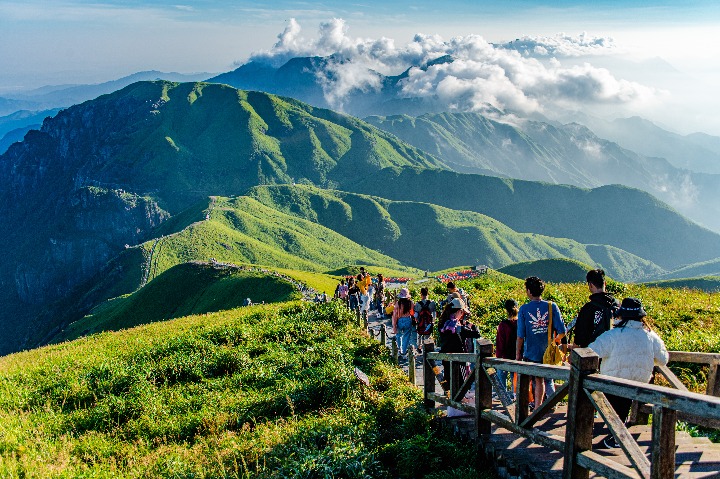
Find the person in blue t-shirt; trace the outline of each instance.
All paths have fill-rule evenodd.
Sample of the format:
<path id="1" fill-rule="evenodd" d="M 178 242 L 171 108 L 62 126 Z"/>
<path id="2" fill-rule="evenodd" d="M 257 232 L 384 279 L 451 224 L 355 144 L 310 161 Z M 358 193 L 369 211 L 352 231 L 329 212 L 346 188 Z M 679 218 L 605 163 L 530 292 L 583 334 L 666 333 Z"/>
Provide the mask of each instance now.
<path id="1" fill-rule="evenodd" d="M 526 294 L 530 301 L 520 307 L 518 315 L 518 325 L 516 351 L 516 359 L 536 363 L 542 363 L 544 353 L 548 344 L 549 302 L 541 300 L 541 296 L 545 288 L 544 282 L 540 278 L 532 276 L 525 279 Z M 566 332 L 560 311 L 556 304 L 552 303 L 553 310 L 552 319 L 554 333 L 554 339 L 559 345 Z M 543 377 L 533 377 L 535 402 L 537 407 L 543 402 L 545 394 L 545 382 Z"/>

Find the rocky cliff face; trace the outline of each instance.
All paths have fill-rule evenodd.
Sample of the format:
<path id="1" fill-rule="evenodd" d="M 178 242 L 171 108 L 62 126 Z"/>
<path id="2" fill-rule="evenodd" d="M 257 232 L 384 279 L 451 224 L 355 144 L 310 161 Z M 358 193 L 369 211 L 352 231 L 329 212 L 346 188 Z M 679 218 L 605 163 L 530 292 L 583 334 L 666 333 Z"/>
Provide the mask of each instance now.
<path id="1" fill-rule="evenodd" d="M 13 316 L 0 321 L 17 323 L 6 327 L 19 330 L 15 337 L 0 339 L 0 354 L 33 345 L 23 344 L 24 330 L 31 328 L 32 317 L 45 306 L 64 297 L 78 285 L 93 276 L 110 259 L 128 246 L 147 240 L 150 231 L 170 216 L 158 206 L 157 201 L 141 192 L 128 191 L 107 166 L 116 150 L 122 147 L 122 138 L 131 136 L 135 125 L 152 121 L 153 102 L 130 98 L 120 102 L 101 101 L 61 112 L 57 117 L 45 121 L 41 130 L 29 132 L 24 142 L 13 145 L 0 159 L 0 209 L 7 233 L 0 238 L 0 245 L 7 254 L 0 263 L 0 277 L 5 290 L 0 299 L 3 303 L 21 301 L 20 308 L 16 303 Z M 107 142 L 109 135 L 117 141 Z M 127 125 L 118 131 L 116 125 Z"/>

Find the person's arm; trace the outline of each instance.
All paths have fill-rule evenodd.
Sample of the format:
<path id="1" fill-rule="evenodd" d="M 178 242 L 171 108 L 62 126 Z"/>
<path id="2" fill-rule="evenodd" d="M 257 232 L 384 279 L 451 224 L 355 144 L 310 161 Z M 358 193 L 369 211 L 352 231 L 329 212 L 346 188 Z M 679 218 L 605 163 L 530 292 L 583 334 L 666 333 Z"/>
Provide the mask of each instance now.
<path id="1" fill-rule="evenodd" d="M 502 321 L 498 326 L 496 338 L 496 345 L 495 352 L 497 358 L 501 358 L 501 352 L 505 350 L 506 344 L 508 337 L 508 329 L 507 325 Z"/>
<path id="2" fill-rule="evenodd" d="M 660 337 L 655 333 L 651 331 L 650 334 L 653 341 L 654 359 L 654 363 L 657 365 L 666 365 L 669 360 L 669 354 L 664 343 Z"/>
<path id="3" fill-rule="evenodd" d="M 587 345 L 590 341 L 592 333 L 592 329 L 590 325 L 594 325 L 592 318 L 588 319 L 588 315 L 591 313 L 591 309 L 587 304 L 582 307 L 578 313 L 578 315 L 574 330 L 574 336 L 573 347 L 582 347 L 579 345 Z"/>
<path id="4" fill-rule="evenodd" d="M 520 337 L 518 337 L 516 343 L 516 360 L 522 360 L 523 354 L 523 352 L 524 338 Z"/>

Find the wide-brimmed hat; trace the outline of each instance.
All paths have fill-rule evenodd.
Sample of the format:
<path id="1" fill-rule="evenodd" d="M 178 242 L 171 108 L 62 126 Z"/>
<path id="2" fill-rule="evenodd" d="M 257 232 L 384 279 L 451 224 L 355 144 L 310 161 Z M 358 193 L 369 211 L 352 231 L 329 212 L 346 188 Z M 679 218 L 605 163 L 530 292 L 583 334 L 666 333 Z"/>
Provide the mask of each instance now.
<path id="1" fill-rule="evenodd" d="M 647 316 L 646 312 L 643 308 L 641 301 L 638 298 L 628 297 L 623 299 L 621 306 L 617 314 L 622 318 L 633 319 L 638 319 Z"/>
<path id="2" fill-rule="evenodd" d="M 398 296 L 398 298 L 404 299 L 406 298 L 410 298 L 410 293 L 408 288 L 402 288 L 399 293 Z"/>
<path id="3" fill-rule="evenodd" d="M 469 312 L 467 306 L 463 300 L 459 298 L 455 298 L 448 304 L 454 309 L 460 309 L 466 312 Z"/>

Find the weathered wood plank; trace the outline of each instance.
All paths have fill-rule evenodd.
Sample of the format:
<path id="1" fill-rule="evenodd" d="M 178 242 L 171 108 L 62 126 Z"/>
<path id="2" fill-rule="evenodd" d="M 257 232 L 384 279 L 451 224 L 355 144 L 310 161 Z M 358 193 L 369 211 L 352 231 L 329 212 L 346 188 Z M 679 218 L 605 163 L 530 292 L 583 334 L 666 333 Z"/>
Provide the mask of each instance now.
<path id="1" fill-rule="evenodd" d="M 651 479 L 674 479 L 675 475 L 676 456 L 675 452 L 675 430 L 677 418 L 677 412 L 660 406 L 654 406 L 653 411 L 652 436 L 651 457 L 652 461 L 651 472 Z"/>
<path id="2" fill-rule="evenodd" d="M 492 426 L 490 421 L 483 419 L 481 415 L 482 411 L 492 409 L 492 384 L 482 365 L 483 359 L 492 355 L 494 347 L 493 343 L 483 338 L 477 340 L 475 346 L 477 354 L 474 371 L 475 381 L 475 416 L 476 437 L 481 437 L 481 435 L 491 433 Z"/>
<path id="3" fill-rule="evenodd" d="M 590 400 L 583 394 L 585 378 L 590 374 L 596 372 L 599 365 L 599 359 L 596 353 L 587 348 L 577 348 L 572 350 L 570 359 L 571 363 L 568 381 L 568 404 L 567 423 L 574 427 L 566 427 L 565 436 L 563 479 L 587 479 L 591 470 L 580 462 L 580 454 L 592 449 L 594 417 L 594 409 Z"/>
<path id="4" fill-rule="evenodd" d="M 588 396 L 591 400 L 595 408 L 600 414 L 605 421 L 609 429 L 628 458 L 633 466 L 643 478 L 650 478 L 651 467 L 650 463 L 633 438 L 603 393 L 599 391 L 590 392 L 586 390 Z"/>
<path id="5" fill-rule="evenodd" d="M 688 351 L 669 351 L 669 362 L 682 362 L 704 364 L 720 364 L 720 354 L 716 353 L 686 352 Z"/>
<path id="6" fill-rule="evenodd" d="M 455 401 L 461 401 L 465 396 L 472 386 L 475 381 L 475 372 L 476 371 L 472 370 L 462 385 L 459 389 L 454 395 L 452 399 Z"/>
<path id="7" fill-rule="evenodd" d="M 556 392 L 552 395 L 544 402 L 540 406 L 536 406 L 535 410 L 521 423 L 521 427 L 528 428 L 532 427 L 534 424 L 542 418 L 563 399 L 567 396 L 568 392 L 569 383 L 567 382 L 557 387 Z"/>
<path id="8" fill-rule="evenodd" d="M 657 405 L 661 405 L 679 412 L 697 415 L 711 419 L 720 420 L 720 398 L 691 392 L 685 392 L 661 386 L 646 384 L 628 380 L 595 374 L 585 378 L 585 389 L 596 390 L 628 398 L 642 402 Z"/>
<path id="9" fill-rule="evenodd" d="M 465 363 L 474 363 L 477 356 L 473 353 L 446 353 L 434 352 L 431 354 L 429 354 L 429 358 L 435 360 L 449 361 L 453 361 Z"/>
<path id="10" fill-rule="evenodd" d="M 458 409 L 469 414 L 474 415 L 475 413 L 475 409 L 474 405 L 467 405 L 469 404 L 454 401 L 446 397 L 446 396 L 435 393 L 430 393 L 427 397 L 438 403 Z"/>
<path id="11" fill-rule="evenodd" d="M 557 366 L 524 362 L 497 358 L 486 358 L 483 362 L 484 367 L 493 367 L 521 374 L 551 378 L 555 380 L 559 380 L 568 381 L 570 367 L 566 366 Z"/>
<path id="12" fill-rule="evenodd" d="M 434 351 L 435 344 L 432 342 L 424 343 L 423 352 L 423 378 L 424 402 L 424 407 L 429 410 L 435 408 L 435 402 L 428 397 L 428 393 L 434 393 L 435 389 L 436 367 L 434 361 L 428 360 L 428 354 Z"/>
<path id="13" fill-rule="evenodd" d="M 485 419 L 516 434 L 529 439 L 535 443 L 556 451 L 562 452 L 565 448 L 565 442 L 563 438 L 538 429 L 526 429 L 521 427 L 512 421 L 506 416 L 494 410 L 483 410 L 481 416 Z"/>
<path id="14" fill-rule="evenodd" d="M 591 470 L 609 479 L 642 479 L 635 470 L 619 463 L 607 457 L 591 451 L 584 451 L 578 454 L 577 464 L 586 469 Z"/>
<path id="15" fill-rule="evenodd" d="M 706 390 L 706 394 L 716 397 L 720 397 L 720 365 L 716 364 L 712 364 L 709 368 L 708 377 L 708 382 Z"/>
<path id="16" fill-rule="evenodd" d="M 677 376 L 665 365 L 656 365 L 655 368 L 674 388 L 683 391 L 688 391 L 687 387 L 683 384 Z"/>
<path id="17" fill-rule="evenodd" d="M 707 418 L 707 417 L 680 412 L 677 412 L 677 420 L 697 425 L 708 428 L 720 429 L 720 420 Z M 638 409 L 643 416 L 649 416 L 653 411 L 653 406 L 645 404 L 641 404 Z"/>
<path id="18" fill-rule="evenodd" d="M 531 377 L 523 374 L 518 374 L 515 414 L 515 422 L 520 425 L 528 416 L 530 385 Z"/>

